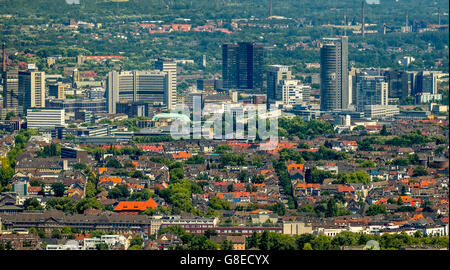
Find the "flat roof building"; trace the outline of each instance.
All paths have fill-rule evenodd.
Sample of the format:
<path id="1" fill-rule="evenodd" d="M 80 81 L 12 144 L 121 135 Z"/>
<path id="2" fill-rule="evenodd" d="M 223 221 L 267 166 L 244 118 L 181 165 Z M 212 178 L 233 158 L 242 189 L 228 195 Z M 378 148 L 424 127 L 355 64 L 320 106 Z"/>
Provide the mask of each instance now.
<path id="1" fill-rule="evenodd" d="M 65 126 L 65 113 L 64 109 L 42 109 L 34 108 L 32 109 L 28 109 L 26 119 L 27 117 L 27 128 L 53 127 L 60 126 Z"/>

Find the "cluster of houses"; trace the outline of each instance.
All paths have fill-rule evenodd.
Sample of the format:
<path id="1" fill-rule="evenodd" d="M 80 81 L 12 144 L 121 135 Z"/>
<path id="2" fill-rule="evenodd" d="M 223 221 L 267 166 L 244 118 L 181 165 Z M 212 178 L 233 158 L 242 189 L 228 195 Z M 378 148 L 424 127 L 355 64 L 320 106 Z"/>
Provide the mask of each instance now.
<path id="1" fill-rule="evenodd" d="M 191 24 L 162 24 L 162 25 L 154 23 L 142 23 L 138 25 L 142 28 L 149 29 L 149 34 L 155 34 L 175 32 L 188 32 L 192 31 L 199 32 L 212 32 L 233 33 L 229 29 L 217 27 L 216 23 L 209 23 L 205 25 L 194 26 Z"/>
<path id="2" fill-rule="evenodd" d="M 102 238 L 91 240 L 87 237 L 66 243 L 59 242 L 47 245 L 46 249 L 91 249 L 98 244 L 105 243 L 111 248 L 127 248 L 127 237 L 137 233 L 146 240 L 144 247 L 148 249 L 171 249 L 180 242 L 175 235 L 158 235 L 160 229 L 177 224 L 192 234 L 202 234 L 211 229 L 216 231 L 220 241 L 230 237 L 237 249 L 242 249 L 242 239 L 231 237 L 239 235 L 244 237 L 264 230 L 292 235 L 307 233 L 321 234 L 333 237 L 343 231 L 374 234 L 406 232 L 411 235 L 420 230 L 423 234 L 448 236 L 448 147 L 436 151 L 437 145 L 432 143 L 402 147 L 387 145 L 372 145 L 377 151 L 358 151 L 358 136 L 350 134 L 336 138 L 319 137 L 309 140 L 301 140 L 297 138 L 281 140 L 275 149 L 261 150 L 256 143 L 245 141 L 228 141 L 196 140 L 110 145 L 100 145 L 105 151 L 99 155 L 89 154 L 84 145 L 76 146 L 54 139 L 38 136 L 32 136 L 21 153 L 17 155 L 15 173 L 10 182 L 10 191 L 0 193 L 0 214 L 3 240 L 24 243 L 28 231 L 31 227 L 49 232 L 55 228 L 72 227 L 87 235 L 94 230 L 102 230 L 128 236 L 113 241 L 114 245 Z M 210 200 L 214 197 L 227 202 L 231 207 L 217 210 L 218 217 L 201 217 L 183 212 L 177 215 L 169 215 L 158 212 L 146 215 L 148 209 L 171 209 L 171 203 L 158 196 L 156 191 L 171 188 L 171 167 L 166 161 L 183 163 L 183 177 L 201 187 L 202 191 L 190 194 L 194 208 L 207 212 L 210 207 Z M 95 198 L 106 210 L 89 209 L 81 214 L 65 214 L 54 209 L 38 211 L 25 209 L 24 204 L 27 199 L 36 199 L 44 210 L 48 201 L 58 195 L 53 183 L 63 183 L 65 187 L 63 197 L 67 197 L 75 204 L 86 197 L 89 176 L 84 170 L 73 170 L 80 162 L 90 168 L 97 180 L 97 193 Z M 280 151 L 285 148 L 300 152 L 304 151 L 316 153 L 323 144 L 333 151 L 347 153 L 349 158 L 341 160 L 307 160 L 301 163 L 288 159 L 286 163 L 286 172 L 291 182 L 292 190 L 284 190 L 273 162 L 280 158 Z M 369 182 L 361 183 L 356 182 L 342 183 L 336 182 L 336 177 L 326 178 L 319 182 L 308 181 L 307 172 L 314 168 L 335 175 L 362 171 L 371 178 Z M 346 211 L 344 216 L 320 217 L 315 212 L 317 207 L 331 198 L 339 198 L 340 204 Z M 111 196 L 111 191 L 118 187 L 126 187 L 130 195 L 148 189 L 154 194 L 148 199 L 136 201 L 126 197 Z M 61 156 L 38 157 L 36 153 L 52 143 L 61 144 Z M 416 123 L 411 129 L 402 123 L 388 130 L 395 136 L 406 134 L 412 129 L 429 123 Z M 390 161 L 400 158 L 406 158 L 417 154 L 419 164 L 394 165 Z M 137 148 L 144 153 L 135 156 L 114 154 L 113 148 L 120 150 L 129 147 Z M 219 145 L 228 145 L 228 154 L 237 155 L 241 162 L 227 161 L 223 153 L 217 150 Z M 371 205 L 384 205 L 387 212 L 374 215 L 367 214 Z M 3 145 L 14 146 L 13 136 L 2 138 Z M 430 128 L 428 135 L 440 135 L 443 129 Z M 289 197 L 296 199 L 295 209 L 289 209 Z M 108 161 L 116 159 L 121 166 L 108 166 Z M 417 176 L 416 170 L 420 165 L 426 171 Z M 283 204 L 284 212 L 276 211 L 274 206 Z M 30 235 L 28 242 L 34 243 L 40 239 Z M 28 243 L 25 248 L 40 246 Z"/>

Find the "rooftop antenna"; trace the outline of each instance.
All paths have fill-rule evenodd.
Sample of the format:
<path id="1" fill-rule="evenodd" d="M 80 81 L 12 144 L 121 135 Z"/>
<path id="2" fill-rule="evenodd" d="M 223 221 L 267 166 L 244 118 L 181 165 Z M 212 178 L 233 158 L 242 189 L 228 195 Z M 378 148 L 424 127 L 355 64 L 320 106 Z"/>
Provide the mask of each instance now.
<path id="1" fill-rule="evenodd" d="M 346 32 L 347 20 L 346 14 L 344 11 L 344 36 L 346 36 Z"/>

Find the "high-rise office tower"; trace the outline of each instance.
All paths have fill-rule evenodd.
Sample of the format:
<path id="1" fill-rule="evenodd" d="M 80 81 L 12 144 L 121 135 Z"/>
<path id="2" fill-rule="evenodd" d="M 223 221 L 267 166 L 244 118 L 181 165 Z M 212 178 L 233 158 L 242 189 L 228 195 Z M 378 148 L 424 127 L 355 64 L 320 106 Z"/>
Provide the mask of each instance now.
<path id="1" fill-rule="evenodd" d="M 2 75 L 3 97 L 3 103 L 2 118 L 7 114 L 5 113 L 12 111 L 18 114 L 23 112 L 19 106 L 19 78 L 17 69 L 7 70 L 7 64 L 6 49 L 5 42 L 3 42 L 2 47 Z"/>
<path id="2" fill-rule="evenodd" d="M 388 84 L 385 80 L 385 76 L 369 76 L 363 75 L 358 78 L 356 83 L 357 95 L 357 111 L 364 111 L 366 105 L 388 105 Z"/>
<path id="3" fill-rule="evenodd" d="M 7 111 L 13 111 L 17 114 L 21 114 L 23 112 L 22 108 L 19 108 L 19 74 L 18 70 L 8 70 L 3 73 L 3 108 Z"/>
<path id="4" fill-rule="evenodd" d="M 356 88 L 356 80 L 360 73 L 360 70 L 356 68 L 351 68 L 349 71 L 349 77 L 348 84 L 349 90 L 348 90 L 350 95 L 349 99 L 351 100 L 351 104 L 355 105 L 356 103 L 356 95 L 357 97 Z"/>
<path id="5" fill-rule="evenodd" d="M 268 66 L 267 75 L 267 100 L 268 104 L 273 103 L 276 101 L 281 101 L 282 99 L 282 93 L 278 91 L 278 86 L 282 80 L 289 80 L 293 79 L 292 74 L 290 70 L 290 66 L 278 65 L 270 65 Z"/>
<path id="6" fill-rule="evenodd" d="M 238 53 L 238 45 L 236 44 L 227 43 L 222 45 L 222 67 L 223 87 L 226 89 L 238 89 L 238 61 L 237 57 Z"/>
<path id="7" fill-rule="evenodd" d="M 226 43 L 222 45 L 222 67 L 223 85 L 225 89 L 234 89 L 251 90 L 262 91 L 263 83 L 263 45 L 259 43 L 243 42 L 235 44 Z"/>
<path id="8" fill-rule="evenodd" d="M 64 86 L 61 82 L 57 82 L 59 83 L 53 85 L 49 85 L 49 96 L 55 97 L 58 99 L 65 99 L 65 95 Z M 93 91 L 91 88 L 90 94 L 90 98 L 92 98 L 91 96 Z"/>
<path id="9" fill-rule="evenodd" d="M 19 105 L 22 106 L 25 111 L 29 108 L 45 108 L 45 72 L 38 71 L 32 70 L 22 71 L 18 72 L 19 80 L 19 94 L 20 98 L 19 101 Z"/>
<path id="10" fill-rule="evenodd" d="M 165 100 L 166 98 L 165 105 L 166 103 L 168 109 L 171 110 L 170 109 L 174 108 L 177 103 L 177 66 L 176 62 L 165 59 L 158 59 L 155 63 L 155 69 L 165 72 L 168 74 L 168 82 L 169 80 L 168 88 L 167 90 Z"/>
<path id="11" fill-rule="evenodd" d="M 116 113 L 116 104 L 119 102 L 127 102 L 132 103 L 139 102 L 154 105 L 158 105 L 167 104 L 170 97 L 169 88 L 169 76 L 167 72 L 159 71 L 123 71 L 121 72 L 113 71 L 108 73 L 106 86 L 107 106 L 108 113 Z"/>
<path id="12" fill-rule="evenodd" d="M 320 58 L 321 70 L 320 74 L 321 78 L 321 104 L 320 106 L 322 111 L 327 111 L 347 109 L 350 103 L 351 103 L 348 83 L 349 76 L 348 69 L 348 37 L 344 36 L 340 38 L 324 38 L 320 51 Z"/>
<path id="13" fill-rule="evenodd" d="M 408 75 L 406 71 L 389 70 L 384 73 L 384 75 L 388 84 L 389 94 L 389 98 L 393 98 L 400 99 L 405 98 L 409 95 L 408 86 Z"/>
<path id="14" fill-rule="evenodd" d="M 420 71 L 416 76 L 415 83 L 414 88 L 415 86 L 415 94 L 422 93 L 438 94 L 437 93 L 437 77 L 435 73 L 431 71 Z"/>

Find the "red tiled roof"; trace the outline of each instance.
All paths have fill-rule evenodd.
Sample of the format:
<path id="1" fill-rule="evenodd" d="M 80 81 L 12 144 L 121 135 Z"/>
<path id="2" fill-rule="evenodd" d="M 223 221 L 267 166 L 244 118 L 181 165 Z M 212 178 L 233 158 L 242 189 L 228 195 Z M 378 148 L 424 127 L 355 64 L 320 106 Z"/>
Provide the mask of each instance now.
<path id="1" fill-rule="evenodd" d="M 150 198 L 149 200 L 145 201 L 121 201 L 114 209 L 114 211 L 143 211 L 149 208 L 155 209 L 157 206 L 157 204 L 154 200 Z"/>
<path id="2" fill-rule="evenodd" d="M 104 182 L 110 182 L 117 183 L 117 184 L 122 182 L 122 178 L 117 176 L 100 176 L 99 179 L 99 183 L 97 184 L 100 184 Z"/>
<path id="3" fill-rule="evenodd" d="M 339 184 L 338 185 L 338 192 L 353 192 L 356 190 L 351 186 Z"/>
<path id="4" fill-rule="evenodd" d="M 186 159 L 191 157 L 193 155 L 188 152 L 178 152 L 180 153 L 176 153 L 172 154 L 173 158 L 178 159 Z"/>
<path id="5" fill-rule="evenodd" d="M 159 152 L 163 152 L 164 150 L 165 149 L 161 146 L 147 145 L 139 145 L 138 148 L 144 150 Z"/>
<path id="6" fill-rule="evenodd" d="M 289 164 L 287 168 L 289 172 L 292 170 L 298 170 L 303 171 L 304 166 L 302 165 L 304 164 Z"/>

